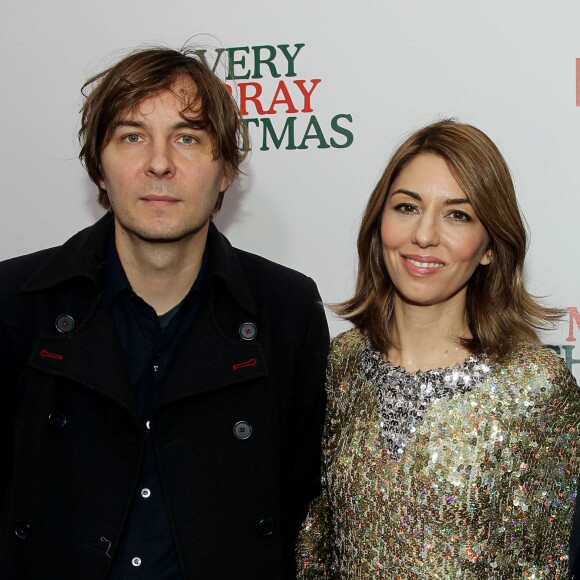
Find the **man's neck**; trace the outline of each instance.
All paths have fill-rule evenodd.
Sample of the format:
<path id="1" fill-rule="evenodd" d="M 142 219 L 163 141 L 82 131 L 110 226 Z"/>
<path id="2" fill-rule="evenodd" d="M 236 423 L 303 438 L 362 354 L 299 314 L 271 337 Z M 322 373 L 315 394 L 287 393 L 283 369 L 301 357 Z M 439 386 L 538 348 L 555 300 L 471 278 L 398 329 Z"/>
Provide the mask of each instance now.
<path id="1" fill-rule="evenodd" d="M 115 245 L 122 265 L 133 291 L 152 307 L 160 316 L 181 302 L 194 283 L 199 273 L 206 244 L 209 223 L 192 237 L 175 242 L 152 243 L 144 241 L 116 226 L 115 231 Z"/>

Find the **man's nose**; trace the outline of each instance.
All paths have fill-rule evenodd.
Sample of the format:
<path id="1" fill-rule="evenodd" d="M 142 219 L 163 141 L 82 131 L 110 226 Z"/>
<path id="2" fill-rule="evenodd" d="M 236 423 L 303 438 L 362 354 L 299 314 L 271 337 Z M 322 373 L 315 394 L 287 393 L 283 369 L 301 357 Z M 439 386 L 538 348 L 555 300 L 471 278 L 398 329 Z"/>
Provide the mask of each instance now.
<path id="1" fill-rule="evenodd" d="M 167 177 L 173 175 L 175 169 L 173 159 L 173 152 L 170 144 L 163 142 L 152 143 L 149 150 L 149 154 L 146 163 L 146 171 L 151 175 L 158 177 Z"/>

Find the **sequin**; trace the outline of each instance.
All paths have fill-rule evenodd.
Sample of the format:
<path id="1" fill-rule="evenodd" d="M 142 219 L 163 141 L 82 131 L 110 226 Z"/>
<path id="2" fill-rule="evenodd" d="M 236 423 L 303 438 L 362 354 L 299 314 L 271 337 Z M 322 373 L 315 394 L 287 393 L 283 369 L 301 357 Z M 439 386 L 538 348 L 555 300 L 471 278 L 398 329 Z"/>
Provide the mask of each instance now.
<path id="1" fill-rule="evenodd" d="M 437 369 L 421 372 L 409 373 L 385 360 L 382 354 L 373 350 L 368 340 L 361 354 L 361 367 L 367 378 L 378 388 L 378 407 L 381 414 L 381 427 L 386 446 L 392 458 L 397 459 L 403 452 L 412 435 L 416 430 L 431 402 L 437 399 L 454 394 L 468 391 L 475 387 L 490 371 L 489 364 L 472 355 L 465 362 L 448 369 Z"/>
<path id="2" fill-rule="evenodd" d="M 411 374 L 382 360 L 380 353 L 374 353 L 361 333 L 355 329 L 335 338 L 330 354 L 327 384 L 329 402 L 323 447 L 323 494 L 312 504 L 297 544 L 298 578 L 372 578 L 567 578 L 568 541 L 576 497 L 577 477 L 580 472 L 580 398 L 576 383 L 561 359 L 541 347 L 520 344 L 501 364 L 473 357 L 455 368 Z"/>

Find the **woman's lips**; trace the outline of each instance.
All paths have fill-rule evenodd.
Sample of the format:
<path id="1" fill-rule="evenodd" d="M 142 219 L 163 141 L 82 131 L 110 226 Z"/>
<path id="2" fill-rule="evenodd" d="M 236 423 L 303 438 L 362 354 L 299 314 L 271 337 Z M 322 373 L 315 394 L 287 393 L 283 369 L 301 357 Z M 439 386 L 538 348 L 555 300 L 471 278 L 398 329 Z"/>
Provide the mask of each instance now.
<path id="1" fill-rule="evenodd" d="M 405 256 L 402 256 L 405 267 L 409 272 L 413 274 L 426 275 L 435 273 L 445 265 L 441 260 L 435 257 L 431 256 L 403 255 Z"/>

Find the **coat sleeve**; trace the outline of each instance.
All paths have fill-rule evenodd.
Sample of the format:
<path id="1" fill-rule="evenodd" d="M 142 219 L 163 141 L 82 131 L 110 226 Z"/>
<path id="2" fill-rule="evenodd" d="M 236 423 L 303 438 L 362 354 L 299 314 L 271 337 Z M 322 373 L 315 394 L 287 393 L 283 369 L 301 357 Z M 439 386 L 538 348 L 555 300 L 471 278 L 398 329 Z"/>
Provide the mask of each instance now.
<path id="1" fill-rule="evenodd" d="M 0 496 L 1 506 L 0 511 L 4 510 L 8 485 L 13 471 L 14 451 L 14 437 L 13 430 L 16 412 L 18 373 L 14 351 L 14 346 L 8 337 L 3 324 L 0 324 L 0 349 L 2 360 L 2 376 L 0 380 L 0 391 L 2 399 L 0 406 L 0 464 L 2 468 L 0 472 Z"/>
<path id="2" fill-rule="evenodd" d="M 324 380 L 329 344 L 328 326 L 321 300 L 314 282 L 309 280 L 311 297 L 308 325 L 294 365 L 292 384 L 293 395 L 292 400 L 291 424 L 287 428 L 292 434 L 288 451 L 290 455 L 286 468 L 288 496 L 292 502 L 287 513 L 291 514 L 289 522 L 293 545 L 301 524 L 305 517 L 309 502 L 320 493 L 320 450 L 326 403 Z"/>
<path id="3" fill-rule="evenodd" d="M 337 367 L 336 362 L 335 350 L 336 340 L 331 348 L 326 374 L 326 391 L 328 400 L 322 447 L 322 475 L 321 479 L 322 487 L 320 494 L 311 502 L 307 516 L 303 524 L 298 537 L 296 552 L 297 562 L 297 579 L 302 580 L 313 580 L 323 578 L 332 578 L 334 573 L 332 510 L 331 501 L 328 490 L 328 466 L 333 445 L 333 425 L 337 425 L 336 408 L 336 397 L 342 373 Z"/>

